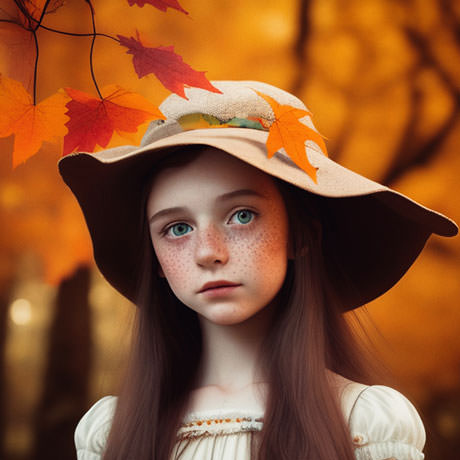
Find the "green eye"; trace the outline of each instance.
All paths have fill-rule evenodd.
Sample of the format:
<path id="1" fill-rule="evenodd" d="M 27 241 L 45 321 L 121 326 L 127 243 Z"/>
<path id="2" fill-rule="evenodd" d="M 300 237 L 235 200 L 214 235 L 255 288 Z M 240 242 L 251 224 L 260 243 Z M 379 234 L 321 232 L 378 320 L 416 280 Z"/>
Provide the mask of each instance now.
<path id="1" fill-rule="evenodd" d="M 174 236 L 182 236 L 189 232 L 191 229 L 190 225 L 183 223 L 180 223 L 173 225 L 167 230 L 170 230 Z"/>
<path id="2" fill-rule="evenodd" d="M 235 213 L 235 215 L 239 223 L 243 224 L 247 224 L 253 220 L 254 214 L 252 211 L 245 209 L 246 210 L 241 210 Z"/>

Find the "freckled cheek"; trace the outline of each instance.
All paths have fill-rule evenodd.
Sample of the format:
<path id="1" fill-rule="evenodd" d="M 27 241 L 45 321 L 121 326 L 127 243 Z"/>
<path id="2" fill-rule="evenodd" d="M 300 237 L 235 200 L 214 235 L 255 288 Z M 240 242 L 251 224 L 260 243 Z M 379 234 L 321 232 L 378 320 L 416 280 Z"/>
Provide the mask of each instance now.
<path id="1" fill-rule="evenodd" d="M 190 279 L 190 267 L 187 262 L 191 256 L 190 251 L 185 248 L 176 247 L 165 244 L 166 245 L 161 244 L 159 245 L 154 245 L 155 253 L 165 276 L 171 284 L 183 283 Z"/>
<path id="2" fill-rule="evenodd" d="M 275 264 L 280 264 L 283 260 L 287 259 L 287 228 L 282 224 L 275 222 L 254 233 L 248 233 L 247 236 L 243 234 L 235 238 L 232 238 L 233 248 L 232 253 L 233 259 L 238 261 L 243 264 L 242 268 L 247 267 L 250 271 L 265 269 L 269 266 L 271 267 Z"/>
<path id="3" fill-rule="evenodd" d="M 259 267 L 273 266 L 273 264 L 279 264 L 283 259 L 287 258 L 286 241 L 286 237 L 282 232 L 264 231 L 260 235 L 257 241 L 253 248 L 254 253 L 254 257 Z"/>

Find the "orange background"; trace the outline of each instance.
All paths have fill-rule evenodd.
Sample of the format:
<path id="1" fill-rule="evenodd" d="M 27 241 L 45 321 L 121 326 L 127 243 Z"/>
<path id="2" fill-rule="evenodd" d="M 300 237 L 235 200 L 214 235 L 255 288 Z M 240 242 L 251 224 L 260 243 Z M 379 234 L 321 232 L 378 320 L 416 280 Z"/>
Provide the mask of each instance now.
<path id="1" fill-rule="evenodd" d="M 153 46 L 175 44 L 175 50 L 196 70 L 206 70 L 209 79 L 251 79 L 265 81 L 296 93 L 313 113 L 316 126 L 328 139 L 329 155 L 343 165 L 406 194 L 460 222 L 460 180 L 460 4 L 446 0 L 390 1 L 326 0 L 294 1 L 257 0 L 181 1 L 182 6 L 190 12 L 189 17 L 171 9 L 165 14 L 149 6 L 130 8 L 124 0 L 96 0 L 95 4 L 98 32 L 132 36 L 136 30 Z M 76 417 L 99 397 L 115 391 L 128 344 L 131 307 L 107 285 L 92 265 L 90 240 L 75 199 L 59 178 L 56 165 L 62 147 L 46 143 L 38 154 L 16 169 L 11 171 L 12 138 L 0 139 L 0 315 L 3 386 L 0 412 L 1 458 L 72 458 L 72 424 L 61 430 L 71 414 Z M 460 294 L 460 238 L 432 237 L 417 262 L 394 289 L 367 306 L 369 333 L 395 377 L 396 386 L 418 406 L 428 430 L 427 459 L 455 459 L 460 449 Z M 38 101 L 67 86 L 94 93 L 89 71 L 90 38 L 61 36 L 43 30 L 39 32 L 40 54 L 38 80 Z M 94 63 L 99 86 L 116 83 L 159 104 L 168 93 L 152 75 L 138 80 L 125 49 L 103 37 L 96 40 Z M 90 263 L 87 313 L 61 314 L 68 305 L 58 298 L 59 281 L 87 276 L 76 268 Z M 70 1 L 45 19 L 46 26 L 82 33 L 92 30 L 86 2 Z M 82 372 L 86 388 L 78 398 L 78 410 L 72 405 L 76 392 L 56 397 L 63 386 L 62 373 Z M 78 369 L 66 370 L 58 363 L 83 349 L 89 358 Z M 8 51 L 0 48 L 0 70 L 8 76 Z M 77 321 L 87 316 L 89 335 L 67 321 Z M 41 447 L 49 433 L 54 433 L 53 454 Z M 144 127 L 129 142 L 139 142 Z M 112 144 L 127 143 L 118 137 Z"/>

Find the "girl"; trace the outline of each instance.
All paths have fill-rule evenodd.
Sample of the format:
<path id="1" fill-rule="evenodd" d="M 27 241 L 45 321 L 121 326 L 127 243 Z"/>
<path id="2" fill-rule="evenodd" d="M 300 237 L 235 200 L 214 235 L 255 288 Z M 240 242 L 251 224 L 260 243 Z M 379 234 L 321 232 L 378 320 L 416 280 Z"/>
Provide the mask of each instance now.
<path id="1" fill-rule="evenodd" d="M 125 146 L 93 154 L 78 153 L 62 158 L 59 164 L 61 175 L 80 201 L 92 238 L 96 263 L 110 283 L 138 306 L 131 361 L 120 395 L 102 398 L 83 417 L 74 433 L 79 460 L 114 459 L 179 459 L 188 460 L 300 459 L 423 460 L 424 429 L 416 410 L 404 396 L 389 387 L 359 383 L 368 381 L 360 354 L 342 314 L 377 297 L 394 285 L 414 261 L 431 233 L 452 237 L 458 232 L 454 222 L 400 194 L 337 165 L 325 155 L 324 147 L 301 100 L 277 88 L 259 82 L 213 82 L 222 95 L 189 88 L 186 100 L 171 94 L 160 107 L 167 119 L 151 123 L 140 147 Z M 300 131 L 304 136 L 300 157 L 295 145 Z M 276 143 L 276 154 L 267 158 Z"/>

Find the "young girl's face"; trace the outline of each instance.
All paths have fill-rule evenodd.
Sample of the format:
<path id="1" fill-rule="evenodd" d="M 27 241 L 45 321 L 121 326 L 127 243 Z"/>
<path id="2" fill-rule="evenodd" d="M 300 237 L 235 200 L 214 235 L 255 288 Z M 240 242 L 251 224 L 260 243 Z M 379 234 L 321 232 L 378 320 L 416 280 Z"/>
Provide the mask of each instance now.
<path id="1" fill-rule="evenodd" d="M 237 324 L 251 317 L 271 302 L 283 284 L 287 267 L 288 223 L 285 206 L 279 191 L 271 177 L 255 168 L 217 149 L 207 148 L 185 166 L 166 168 L 156 176 L 149 194 L 147 208 L 152 243 L 161 268 L 160 275 L 165 276 L 174 294 L 186 305 L 211 322 L 224 325 Z"/>

